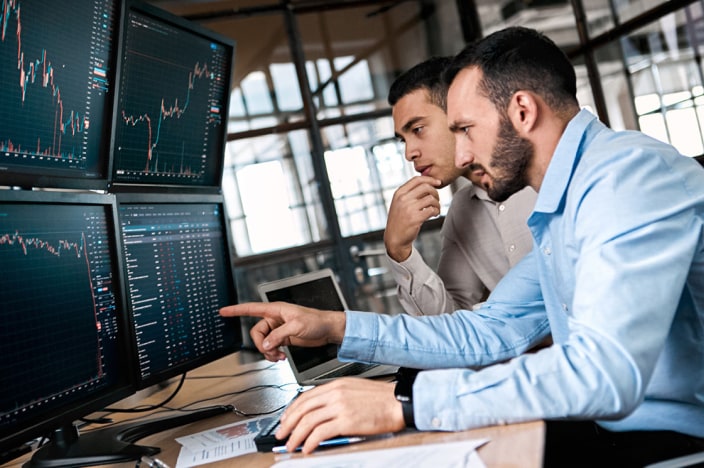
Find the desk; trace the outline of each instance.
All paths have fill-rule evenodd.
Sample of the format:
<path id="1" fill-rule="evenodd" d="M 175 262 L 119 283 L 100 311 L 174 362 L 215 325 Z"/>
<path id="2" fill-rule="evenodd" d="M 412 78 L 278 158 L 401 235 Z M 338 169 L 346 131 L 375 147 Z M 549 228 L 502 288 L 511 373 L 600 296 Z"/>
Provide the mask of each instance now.
<path id="1" fill-rule="evenodd" d="M 229 394 L 201 405 L 229 404 L 241 411 L 250 414 L 267 412 L 285 405 L 293 396 L 298 388 L 289 367 L 285 362 L 273 363 L 261 360 L 245 363 L 246 357 L 243 353 L 236 353 L 189 373 L 183 387 L 174 399 L 169 403 L 169 407 L 181 407 L 194 401 Z M 544 439 L 544 425 L 541 421 L 528 423 L 491 427 L 454 433 L 440 432 L 415 432 L 400 434 L 392 437 L 369 441 L 341 448 L 326 450 L 327 453 L 388 448 L 426 443 L 438 443 L 468 439 L 489 438 L 490 442 L 478 449 L 479 456 L 488 467 L 541 467 Z M 174 468 L 181 447 L 174 438 L 247 419 L 232 412 L 149 436 L 139 441 L 140 445 L 160 446 L 162 450 L 158 457 Z M 210 468 L 219 467 L 245 466 L 249 468 L 270 467 L 276 460 L 275 455 L 270 453 L 254 453 L 202 466 Z M 147 396 L 139 395 L 111 406 L 129 408 L 141 404 L 154 404 L 162 401 L 172 393 L 175 383 Z M 278 388 L 261 388 L 237 394 L 231 394 L 258 385 L 276 385 L 289 384 Z M 2 466 L 4 468 L 18 468 L 29 456 L 25 456 Z M 113 418 L 120 421 L 130 419 L 135 416 L 118 412 Z M 135 463 L 124 463 L 110 467 L 133 468 Z M 215 378 L 201 378 L 208 376 L 222 376 Z"/>

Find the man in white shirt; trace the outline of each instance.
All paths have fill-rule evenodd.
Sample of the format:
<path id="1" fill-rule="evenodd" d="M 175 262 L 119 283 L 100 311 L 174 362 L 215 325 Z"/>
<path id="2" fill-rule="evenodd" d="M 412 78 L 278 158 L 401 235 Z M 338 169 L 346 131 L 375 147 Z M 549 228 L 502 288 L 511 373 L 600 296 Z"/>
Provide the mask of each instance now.
<path id="1" fill-rule="evenodd" d="M 389 211 L 384 241 L 393 276 L 397 283 L 398 297 L 405 311 L 412 315 L 432 315 L 451 312 L 458 309 L 469 309 L 486 299 L 498 282 L 532 247 L 532 238 L 526 224 L 537 195 L 529 186 L 502 203 L 494 202 L 478 184 L 484 171 L 475 164 L 459 169 L 454 162 L 454 137 L 447 127 L 446 104 L 446 88 L 441 75 L 451 61 L 451 57 L 434 57 L 415 66 L 397 78 L 390 88 L 388 100 L 393 109 L 395 134 L 405 145 L 405 156 L 420 175 L 409 180 L 395 192 Z M 437 190 L 463 178 L 470 181 L 454 194 L 441 231 L 442 243 L 437 272 L 427 265 L 421 255 L 413 246 L 423 223 L 441 211 Z"/>

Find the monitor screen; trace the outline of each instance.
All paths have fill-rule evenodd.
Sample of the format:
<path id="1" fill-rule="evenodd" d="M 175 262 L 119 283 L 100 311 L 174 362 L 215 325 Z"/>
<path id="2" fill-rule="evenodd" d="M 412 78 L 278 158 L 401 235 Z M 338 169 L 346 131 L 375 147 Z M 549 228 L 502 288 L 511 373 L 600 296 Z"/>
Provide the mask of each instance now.
<path id="1" fill-rule="evenodd" d="M 162 191 L 167 187 L 201 189 L 219 192 L 222 177 L 231 73 L 234 54 L 234 41 L 148 5 L 135 3 L 128 5 L 125 15 L 119 61 L 112 148 L 113 163 L 111 188 L 115 191 L 142 191 L 146 188 L 154 187 Z"/>
<path id="2" fill-rule="evenodd" d="M 4 273 L 0 288 L 0 454 L 37 437 L 48 435 L 55 429 L 72 425 L 73 421 L 134 393 L 134 375 L 121 281 L 120 249 L 115 198 L 110 195 L 0 190 L 0 264 Z"/>
<path id="3" fill-rule="evenodd" d="M 4 1 L 1 21 L 0 62 L 3 68 L 0 77 L 0 184 L 5 186 L 107 189 L 109 171 L 108 157 L 110 138 L 109 133 L 112 113 L 114 65 L 120 11 L 117 0 L 75 0 L 68 9 L 64 2 Z"/>
<path id="4" fill-rule="evenodd" d="M 237 302 L 231 265 L 229 230 L 221 195 L 118 194 L 119 223 L 122 231 L 128 302 L 136 335 L 140 386 L 145 387 L 187 371 L 240 349 L 243 344 L 239 319 L 224 319 L 218 314 L 221 307 Z"/>

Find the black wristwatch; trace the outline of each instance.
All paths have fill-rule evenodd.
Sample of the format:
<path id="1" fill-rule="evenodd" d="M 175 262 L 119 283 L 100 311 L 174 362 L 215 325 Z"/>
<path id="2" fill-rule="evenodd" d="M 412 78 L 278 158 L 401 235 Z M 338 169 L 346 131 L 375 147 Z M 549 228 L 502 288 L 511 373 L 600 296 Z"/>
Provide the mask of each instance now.
<path id="1" fill-rule="evenodd" d="M 396 385 L 394 391 L 395 398 L 401 403 L 404 421 L 407 427 L 415 428 L 413 404 L 413 385 L 419 370 L 407 368 L 400 368 L 396 377 Z"/>

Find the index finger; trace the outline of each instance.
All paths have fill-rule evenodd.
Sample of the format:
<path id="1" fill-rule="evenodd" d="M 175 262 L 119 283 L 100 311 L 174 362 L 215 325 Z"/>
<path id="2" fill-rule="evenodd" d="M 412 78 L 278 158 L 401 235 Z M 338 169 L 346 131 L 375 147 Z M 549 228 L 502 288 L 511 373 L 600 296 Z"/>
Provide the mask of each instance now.
<path id="1" fill-rule="evenodd" d="M 410 179 L 399 188 L 401 189 L 405 189 L 409 191 L 423 185 L 428 185 L 435 188 L 442 185 L 442 181 L 433 177 L 420 175 L 422 176 L 415 176 Z"/>
<path id="2" fill-rule="evenodd" d="M 220 315 L 227 317 L 233 317 L 248 316 L 265 318 L 263 317 L 278 317 L 280 314 L 280 308 L 273 303 L 257 302 L 248 302 L 224 307 L 219 310 Z"/>

